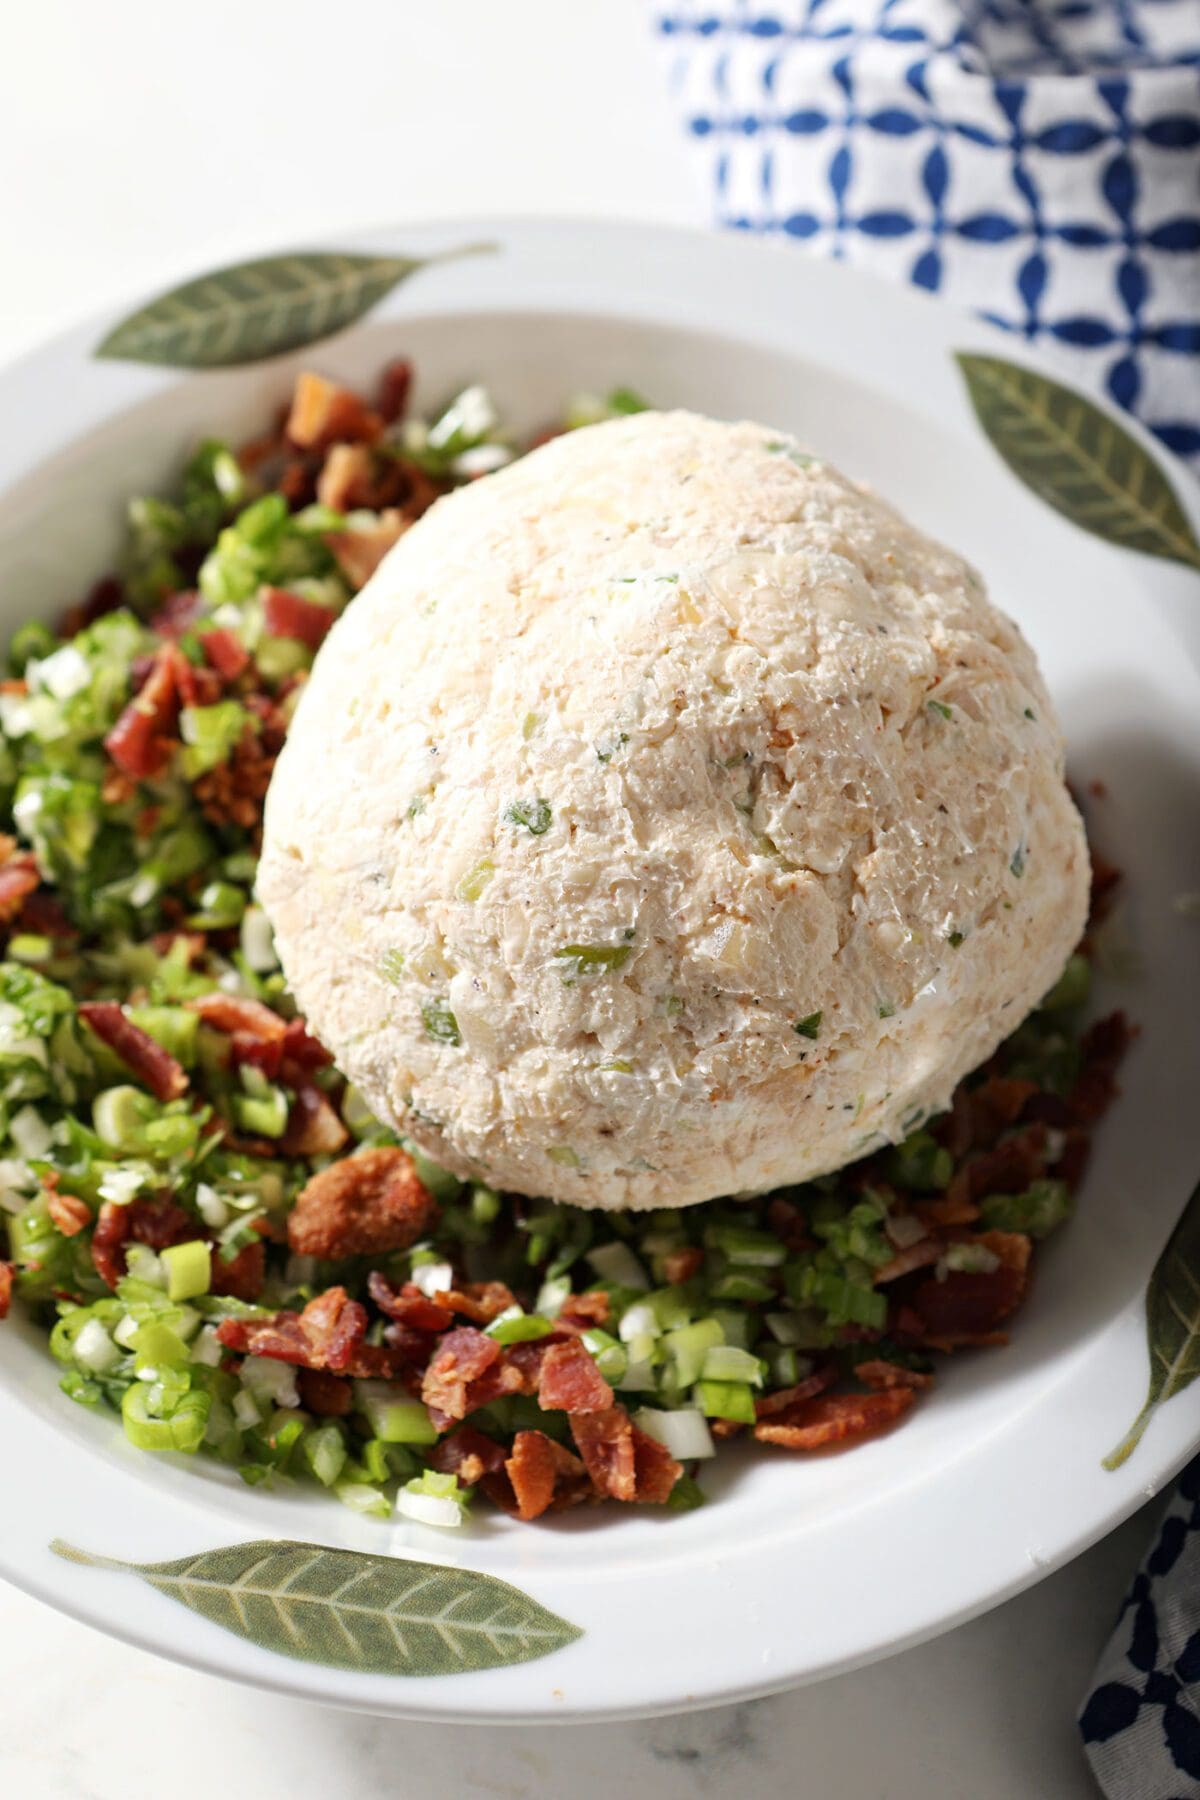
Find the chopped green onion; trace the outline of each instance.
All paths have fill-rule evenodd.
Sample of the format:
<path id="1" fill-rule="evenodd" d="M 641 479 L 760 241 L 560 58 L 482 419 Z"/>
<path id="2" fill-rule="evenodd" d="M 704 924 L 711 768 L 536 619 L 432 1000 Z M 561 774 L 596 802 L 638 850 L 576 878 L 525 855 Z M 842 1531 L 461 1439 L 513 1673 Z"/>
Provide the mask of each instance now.
<path id="1" fill-rule="evenodd" d="M 756 1419 L 753 1391 L 749 1385 L 741 1382 L 702 1380 L 696 1384 L 695 1394 L 704 1416 L 753 1425 Z"/>

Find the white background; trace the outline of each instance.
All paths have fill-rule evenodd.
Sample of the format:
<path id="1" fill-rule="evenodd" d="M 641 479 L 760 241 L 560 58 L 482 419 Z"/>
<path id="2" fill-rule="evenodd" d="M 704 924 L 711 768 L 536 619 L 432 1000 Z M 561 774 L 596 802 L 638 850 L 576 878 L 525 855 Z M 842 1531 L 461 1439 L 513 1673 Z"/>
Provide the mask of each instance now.
<path id="1" fill-rule="evenodd" d="M 41 0 L 19 8 L 9 0 L 0 86 L 0 357 L 11 356 L 82 313 L 154 288 L 184 273 L 278 244 L 330 246 L 356 225 L 485 212 L 601 214 L 702 223 L 706 207 L 666 101 L 643 0 L 208 0 L 186 9 L 167 0 Z M 235 1689 L 109 1642 L 8 1589 L 0 1589 L 0 1794 L 19 1800 L 195 1800 L 212 1792 L 301 1800 L 322 1795 L 605 1799 L 620 1792 L 748 1800 L 1066 1800 L 1093 1795 L 1073 1724 L 1074 1711 L 1128 1578 L 1150 1535 L 1152 1507 L 1074 1565 L 988 1617 L 875 1668 L 768 1702 L 637 1726 L 492 1730 L 390 1724 Z M 0 1530 L 5 1483 L 21 1476 L 0 1463 Z"/>

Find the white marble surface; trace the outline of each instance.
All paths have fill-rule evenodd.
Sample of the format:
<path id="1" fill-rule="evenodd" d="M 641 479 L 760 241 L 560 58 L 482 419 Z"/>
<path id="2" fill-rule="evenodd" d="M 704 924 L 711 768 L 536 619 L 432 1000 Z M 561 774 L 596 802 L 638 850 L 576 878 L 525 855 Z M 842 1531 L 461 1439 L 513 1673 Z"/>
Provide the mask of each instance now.
<path id="1" fill-rule="evenodd" d="M 7 11 L 0 77 L 1 356 L 9 356 L 84 311 L 273 242 L 332 242 L 340 230 L 395 219 L 506 211 L 595 213 L 701 222 L 705 209 L 663 99 L 640 0 L 437 0 L 212 0 L 186 9 L 153 0 L 44 0 Z M 1145 1515 L 1025 1596 L 924 1648 L 798 1694 L 682 1719 L 592 1728 L 478 1730 L 392 1724 L 238 1690 L 107 1641 L 0 1587 L 0 1795 L 25 1800 L 196 1800 L 218 1789 L 237 1797 L 478 1795 L 505 1800 L 568 1793 L 580 1800 L 639 1790 L 666 1800 L 701 1794 L 723 1800 L 1082 1800 L 1093 1793 L 1075 1738 L 1073 1711 L 1124 1584 L 1150 1533 Z"/>

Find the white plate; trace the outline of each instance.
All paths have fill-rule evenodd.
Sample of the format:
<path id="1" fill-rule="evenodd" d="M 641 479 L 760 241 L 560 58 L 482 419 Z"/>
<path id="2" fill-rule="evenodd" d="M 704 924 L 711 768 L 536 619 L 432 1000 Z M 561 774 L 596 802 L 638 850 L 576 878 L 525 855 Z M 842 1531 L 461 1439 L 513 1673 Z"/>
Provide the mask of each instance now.
<path id="1" fill-rule="evenodd" d="M 1100 1132 L 1078 1219 L 1038 1255 L 1036 1283 L 1007 1350 L 958 1359 L 902 1431 L 841 1456 L 797 1458 L 732 1450 L 707 1477 L 712 1503 L 691 1515 L 573 1514 L 534 1529 L 483 1514 L 460 1534 L 361 1519 L 306 1490 L 252 1491 L 216 1466 L 138 1455 L 115 1424 L 63 1399 L 42 1337 L 15 1315 L 0 1333 L 0 1432 L 5 1480 L 0 1570 L 17 1584 L 95 1626 L 209 1671 L 317 1699 L 431 1720 L 583 1719 L 682 1709 L 741 1698 L 840 1670 L 945 1629 L 1026 1586 L 1109 1530 L 1176 1471 L 1200 1435 L 1200 1385 L 1161 1407 L 1134 1455 L 1112 1473 L 1100 1463 L 1140 1408 L 1148 1378 L 1142 1293 L 1200 1167 L 1200 926 L 1172 909 L 1178 892 L 1199 889 L 1200 589 L 1194 572 L 1087 536 L 1020 485 L 980 431 L 953 355 L 964 348 L 1028 363 L 1024 347 L 923 297 L 750 241 L 628 226 L 497 221 L 382 232 L 354 248 L 420 254 L 481 238 L 496 252 L 423 270 L 352 331 L 315 349 L 235 371 L 190 376 L 91 357 L 108 321 L 86 325 L 1 373 L 0 526 L 3 628 L 58 608 L 107 566 L 118 540 L 120 501 L 159 486 L 199 434 L 244 435 L 262 426 L 303 364 L 366 383 L 389 355 L 412 355 L 426 401 L 478 376 L 522 429 L 552 419 L 567 392 L 630 383 L 658 402 L 759 419 L 798 434 L 968 555 L 1034 642 L 1067 724 L 1074 776 L 1109 787 L 1096 824 L 1105 849 L 1125 868 L 1145 974 L 1113 997 L 1145 1028 L 1123 1076 L 1124 1096 Z M 270 1535 L 449 1562 L 506 1578 L 584 1630 L 579 1640 L 540 1661 L 478 1673 L 405 1679 L 289 1661 L 221 1630 L 126 1574 L 76 1567 L 49 1552 L 53 1537 L 120 1559 L 156 1560 Z M 1194 520 L 1200 511 L 1186 474 L 1154 450 Z"/>

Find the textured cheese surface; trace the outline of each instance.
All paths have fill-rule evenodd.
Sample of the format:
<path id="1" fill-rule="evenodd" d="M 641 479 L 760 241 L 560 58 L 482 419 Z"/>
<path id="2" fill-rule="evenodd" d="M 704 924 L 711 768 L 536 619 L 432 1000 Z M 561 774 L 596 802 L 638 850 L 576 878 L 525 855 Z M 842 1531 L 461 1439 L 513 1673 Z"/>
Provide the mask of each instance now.
<path id="1" fill-rule="evenodd" d="M 374 1108 L 450 1169 L 501 1187 L 601 1207 L 673 1206 L 807 1179 L 905 1134 L 1013 1029 L 1058 976 L 1085 923 L 1089 872 L 1082 826 L 1063 783 L 1063 739 L 1031 650 L 963 560 L 915 530 L 880 500 L 767 427 L 650 412 L 577 431 L 441 501 L 399 543 L 326 641 L 269 791 L 259 888 L 298 1004 Z"/>

